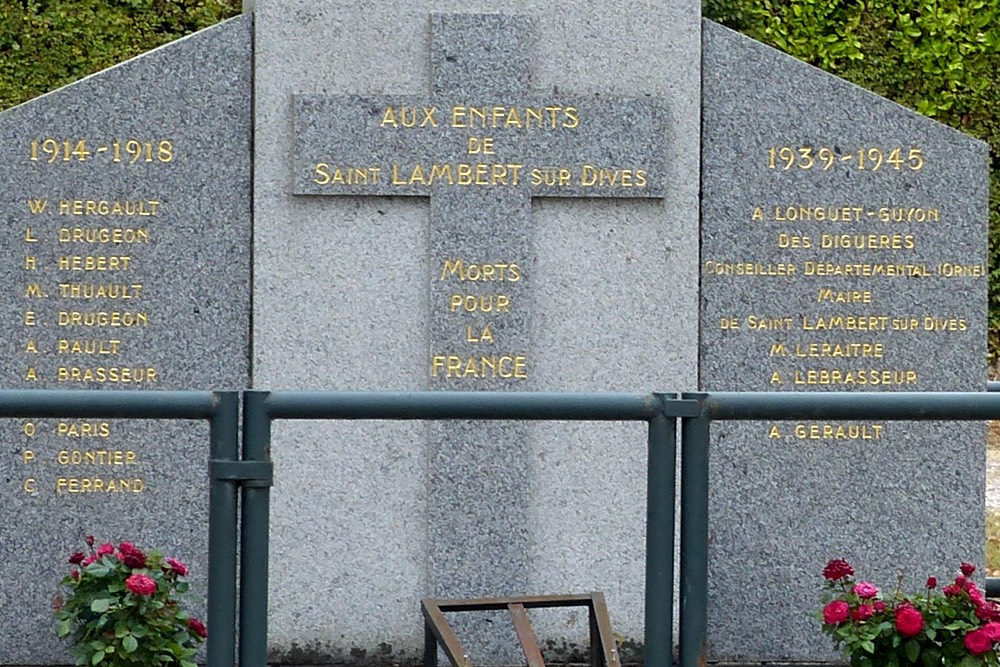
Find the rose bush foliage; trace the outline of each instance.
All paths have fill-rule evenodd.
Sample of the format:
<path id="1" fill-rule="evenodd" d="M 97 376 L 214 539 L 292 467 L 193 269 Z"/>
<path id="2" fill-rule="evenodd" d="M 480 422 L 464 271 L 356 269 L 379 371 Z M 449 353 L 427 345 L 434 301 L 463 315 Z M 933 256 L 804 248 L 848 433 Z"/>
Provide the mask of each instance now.
<path id="1" fill-rule="evenodd" d="M 57 598 L 55 617 L 57 636 L 72 640 L 71 651 L 78 665 L 97 665 L 112 667 L 196 667 L 195 658 L 198 645 L 208 636 L 204 623 L 186 614 L 181 605 L 182 598 L 189 588 L 183 578 L 189 571 L 181 561 L 164 557 L 157 551 L 146 552 L 129 542 L 121 542 L 117 548 L 108 542 L 95 548 L 93 536 L 86 539 L 90 553 L 76 552 L 69 557 L 70 573 L 61 581 L 66 590 L 65 598 Z"/>
<path id="2" fill-rule="evenodd" d="M 841 558 L 829 562 L 824 569 L 823 607 L 819 614 L 823 629 L 850 660 L 852 667 L 907 667 L 911 665 L 922 667 L 1000 667 L 997 650 L 1000 645 L 1000 607 L 986 598 L 970 577 L 976 572 L 974 565 L 962 563 L 954 582 L 937 591 L 937 577 L 928 577 L 924 591 L 910 596 L 897 590 L 887 597 L 871 582 L 853 580 L 854 568 Z"/>

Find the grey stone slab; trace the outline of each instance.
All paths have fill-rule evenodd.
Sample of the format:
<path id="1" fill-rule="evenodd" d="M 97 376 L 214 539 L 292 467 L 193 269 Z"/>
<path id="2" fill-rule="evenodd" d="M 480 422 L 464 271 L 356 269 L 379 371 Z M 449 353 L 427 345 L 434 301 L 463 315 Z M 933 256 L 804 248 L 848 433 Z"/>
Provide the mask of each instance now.
<path id="1" fill-rule="evenodd" d="M 718 26 L 706 22 L 704 38 L 702 167 L 701 384 L 707 390 L 784 391 L 971 391 L 984 389 L 987 239 L 987 147 L 977 141 Z M 902 570 L 908 585 L 920 587 L 929 574 L 948 577 L 961 560 L 981 561 L 985 438 L 977 424 L 907 424 L 881 422 L 791 422 L 718 425 L 713 430 L 710 475 L 709 658 L 736 661 L 831 660 L 836 657 L 810 613 L 818 607 L 822 567 L 830 557 L 847 557 L 864 576 L 891 587 Z"/>
<path id="2" fill-rule="evenodd" d="M 0 211 L 4 224 L 0 281 L 7 287 L 0 308 L 7 343 L 0 358 L 4 387 L 49 389 L 182 389 L 241 388 L 249 382 L 251 19 L 247 15 L 179 41 L 6 112 L 0 115 Z M 51 605 L 71 551 L 82 550 L 85 535 L 157 548 L 190 564 L 197 608 L 203 613 L 207 571 L 208 427 L 204 424 L 99 420 L 4 420 L 0 538 L 5 556 L 0 565 L 0 620 L 5 628 L 0 646 L 1 664 L 66 664 L 71 659 L 52 631 Z"/>
<path id="3" fill-rule="evenodd" d="M 696 287 L 698 134 L 698 9 L 695 3 L 663 3 L 641 9 L 548 4 L 423 2 L 401 7 L 321 6 L 264 2 L 257 5 L 254 383 L 263 388 L 400 389 L 647 390 L 695 382 L 697 321 L 672 316 L 677 309 L 694 313 Z M 276 477 L 273 518 L 271 648 L 275 659 L 301 651 L 318 659 L 391 647 L 392 660 L 418 656 L 422 638 L 417 602 L 423 594 L 510 594 L 605 589 L 616 628 L 631 639 L 641 639 L 645 435 L 639 427 L 559 425 L 295 425 L 284 426 L 275 440 Z M 314 183 L 316 164 L 378 167 L 384 179 L 394 164 L 469 162 L 469 136 L 494 137 L 497 157 L 570 169 L 570 184 L 561 187 L 399 186 L 389 180 L 363 186 Z M 536 133 L 507 131 L 473 134 L 466 128 L 408 128 L 397 136 L 384 131 L 385 105 L 419 107 L 440 105 L 522 106 L 555 101 L 580 107 L 580 132 Z M 528 378 L 442 380 L 431 375 L 435 354 L 475 355 L 489 343 L 471 341 L 490 323 L 496 351 L 524 352 Z M 644 198 L 575 185 L 584 164 L 644 163 L 662 149 L 662 166 Z M 448 258 L 478 265 L 517 265 L 524 277 L 508 284 L 439 279 Z M 543 637 L 578 647 L 586 640 L 586 621 L 564 613 L 541 626 Z M 449 310 L 454 295 L 510 298 L 510 318 Z M 299 542 L 303 509 L 337 529 L 307 545 Z M 502 654 L 484 638 L 469 648 L 487 661 Z M 446 39 L 438 39 L 435 21 L 463 21 Z M 349 522 L 333 509 L 343 503 L 358 514 Z M 501 15 L 432 19 L 457 12 Z M 318 576 L 330 579 L 333 585 L 311 593 Z M 288 297 L 292 292 L 312 304 L 307 310 Z M 306 473 L 317 467 L 326 473 L 321 483 Z"/>

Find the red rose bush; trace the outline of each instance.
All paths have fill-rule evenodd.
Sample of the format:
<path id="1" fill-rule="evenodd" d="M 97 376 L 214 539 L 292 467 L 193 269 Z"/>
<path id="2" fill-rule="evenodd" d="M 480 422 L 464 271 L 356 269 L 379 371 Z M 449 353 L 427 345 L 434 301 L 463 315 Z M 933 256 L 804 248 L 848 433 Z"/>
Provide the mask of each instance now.
<path id="1" fill-rule="evenodd" d="M 70 573 L 61 581 L 66 590 L 65 598 L 56 598 L 56 631 L 59 637 L 71 639 L 76 664 L 109 667 L 196 667 L 197 646 L 207 638 L 205 624 L 186 614 L 181 607 L 181 599 L 188 590 L 188 583 L 182 579 L 189 571 L 181 561 L 164 557 L 157 551 L 146 552 L 129 542 L 122 542 L 116 547 L 108 542 L 94 549 L 94 538 L 88 536 L 86 542 L 90 553 L 76 552 L 69 557 Z"/>
<path id="2" fill-rule="evenodd" d="M 1000 667 L 997 650 L 1000 645 L 1000 607 L 985 598 L 983 593 L 970 578 L 976 570 L 972 564 L 962 563 L 954 582 L 937 591 L 937 577 L 928 577 L 924 591 L 909 596 L 897 590 L 887 597 L 871 582 L 853 580 L 854 568 L 844 560 L 834 559 L 824 568 L 823 607 L 819 614 L 823 629 L 850 660 L 852 667 Z"/>

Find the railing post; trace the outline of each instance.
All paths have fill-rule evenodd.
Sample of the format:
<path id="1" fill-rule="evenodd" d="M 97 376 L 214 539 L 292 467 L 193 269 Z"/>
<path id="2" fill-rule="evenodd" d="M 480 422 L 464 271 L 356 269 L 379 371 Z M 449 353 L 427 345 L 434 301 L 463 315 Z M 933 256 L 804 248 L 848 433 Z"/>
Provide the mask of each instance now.
<path id="1" fill-rule="evenodd" d="M 647 475 L 647 498 L 644 663 L 648 667 L 672 667 L 673 628 L 673 594 L 676 473 L 676 418 L 664 416 L 664 395 L 657 395 L 660 404 L 657 415 L 649 421 Z"/>
<path id="2" fill-rule="evenodd" d="M 710 419 L 702 412 L 701 416 L 682 419 L 681 480 L 680 638 L 679 655 L 679 667 L 704 667 L 707 660 L 707 588 L 708 566 L 709 434 Z M 684 399 L 704 400 L 703 394 L 683 394 Z"/>
<path id="3" fill-rule="evenodd" d="M 242 491 L 240 574 L 240 632 L 239 665 L 243 667 L 267 667 L 268 566 L 269 550 L 269 511 L 270 489 L 268 483 L 244 484 Z M 243 414 L 243 461 L 270 461 L 271 421 L 266 402 L 270 392 L 246 391 L 244 395 Z"/>
<path id="4" fill-rule="evenodd" d="M 237 500 L 236 485 L 232 481 L 219 479 L 212 475 L 210 480 L 209 507 L 208 619 L 207 663 L 209 667 L 232 667 L 235 661 L 237 552 Z M 239 399 L 237 392 L 214 392 L 217 408 L 210 421 L 210 461 L 236 461 L 238 457 Z"/>

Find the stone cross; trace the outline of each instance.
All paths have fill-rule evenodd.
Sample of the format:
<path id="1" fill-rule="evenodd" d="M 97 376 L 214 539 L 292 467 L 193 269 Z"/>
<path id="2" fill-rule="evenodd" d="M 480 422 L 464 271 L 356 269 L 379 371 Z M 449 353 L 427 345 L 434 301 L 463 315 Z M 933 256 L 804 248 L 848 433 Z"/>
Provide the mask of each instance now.
<path id="1" fill-rule="evenodd" d="M 666 111 L 655 99 L 605 96 L 576 97 L 560 90 L 535 92 L 531 80 L 535 22 L 530 17 L 503 15 L 431 15 L 432 95 L 426 96 L 296 95 L 294 101 L 294 195 L 430 197 L 430 316 L 429 385 L 436 389 L 533 389 L 527 301 L 532 273 L 531 198 L 536 197 L 662 197 Z M 512 594 L 522 588 L 528 524 L 526 494 L 529 467 L 519 427 L 508 424 L 433 424 L 431 470 L 431 587 L 436 595 Z"/>

